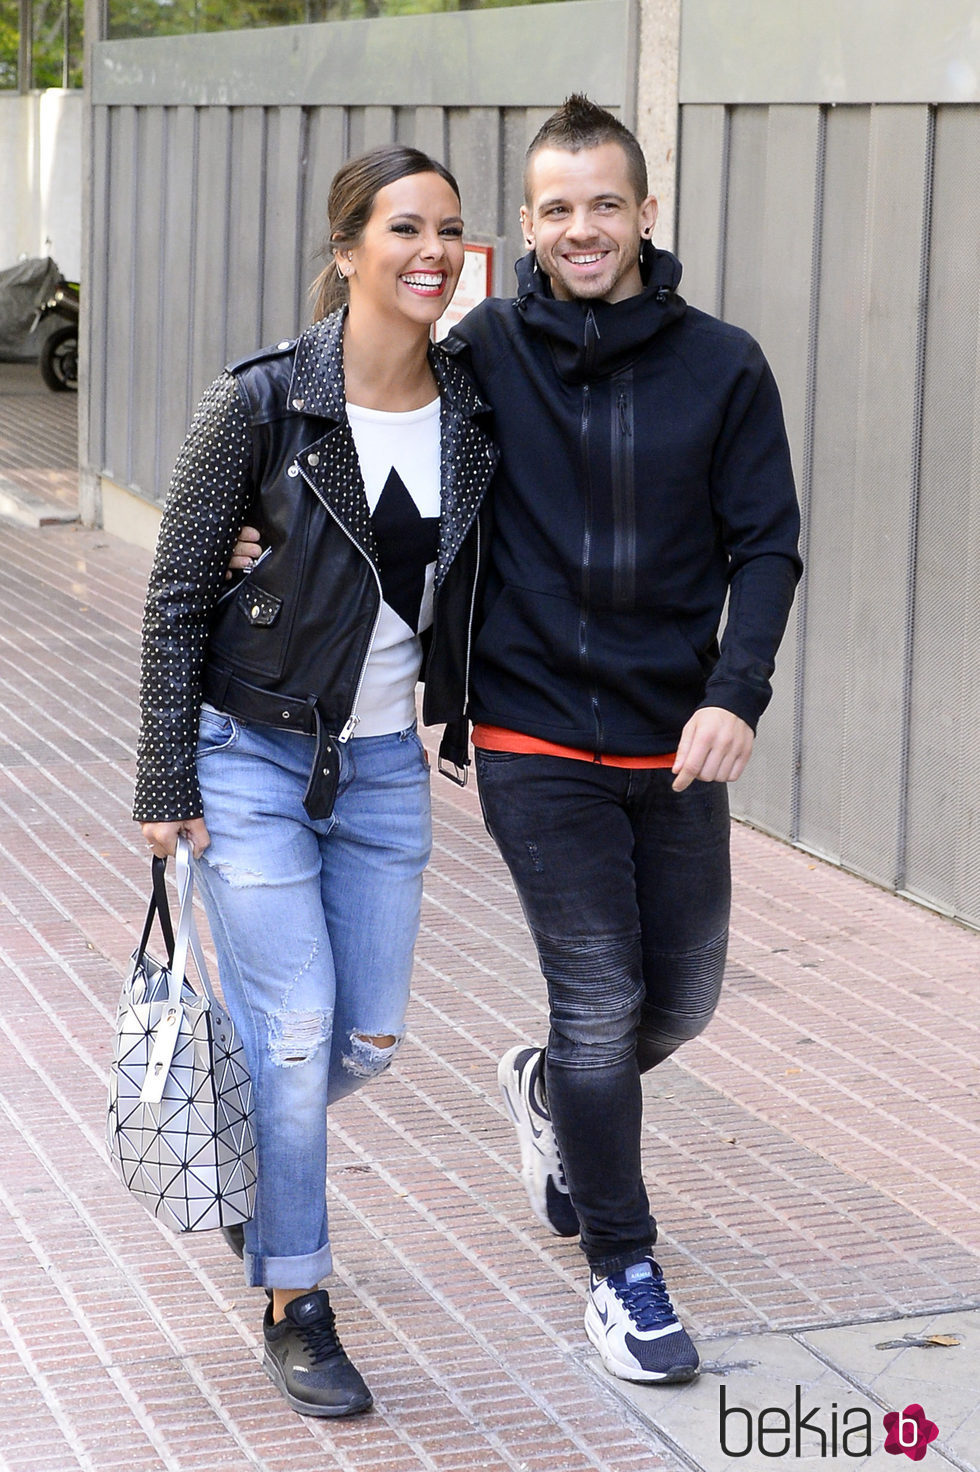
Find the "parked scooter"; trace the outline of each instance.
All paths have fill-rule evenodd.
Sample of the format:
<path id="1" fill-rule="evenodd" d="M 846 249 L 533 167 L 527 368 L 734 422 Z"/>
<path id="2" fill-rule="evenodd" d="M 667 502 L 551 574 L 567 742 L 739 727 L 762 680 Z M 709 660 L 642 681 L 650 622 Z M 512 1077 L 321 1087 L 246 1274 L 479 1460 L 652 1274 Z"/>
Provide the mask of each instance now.
<path id="1" fill-rule="evenodd" d="M 32 332 L 49 316 L 63 317 L 67 324 L 50 332 L 43 341 L 39 354 L 39 369 L 46 385 L 54 391 L 77 390 L 79 299 L 79 285 L 59 276 L 54 288 L 38 300 L 35 317 L 31 327 Z"/>

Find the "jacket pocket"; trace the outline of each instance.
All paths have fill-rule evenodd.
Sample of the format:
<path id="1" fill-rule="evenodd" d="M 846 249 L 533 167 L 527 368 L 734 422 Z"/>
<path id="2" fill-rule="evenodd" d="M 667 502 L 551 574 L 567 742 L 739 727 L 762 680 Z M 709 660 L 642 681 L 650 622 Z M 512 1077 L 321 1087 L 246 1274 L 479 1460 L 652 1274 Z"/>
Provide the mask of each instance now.
<path id="1" fill-rule="evenodd" d="M 259 585 L 252 575 L 241 583 L 231 596 L 218 605 L 213 615 L 208 646 L 208 661 L 246 670 L 269 680 L 281 676 L 289 640 L 291 611 L 284 599 Z"/>
<path id="2" fill-rule="evenodd" d="M 238 599 L 236 606 L 250 626 L 264 628 L 271 627 L 279 617 L 282 609 L 282 599 L 251 584 L 245 591 L 247 595 Z"/>

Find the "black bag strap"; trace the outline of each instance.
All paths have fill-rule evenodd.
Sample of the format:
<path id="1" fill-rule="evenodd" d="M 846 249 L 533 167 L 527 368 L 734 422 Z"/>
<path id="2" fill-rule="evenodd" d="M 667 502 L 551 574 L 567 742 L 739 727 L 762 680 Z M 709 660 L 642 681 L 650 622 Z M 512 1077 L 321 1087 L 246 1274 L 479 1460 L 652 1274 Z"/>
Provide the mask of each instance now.
<path id="1" fill-rule="evenodd" d="M 149 939 L 154 917 L 158 915 L 167 954 L 168 963 L 172 967 L 174 959 L 175 940 L 166 887 L 165 875 L 167 858 L 154 856 L 152 860 L 152 890 L 140 942 L 134 960 L 137 967 L 142 962 Z"/>

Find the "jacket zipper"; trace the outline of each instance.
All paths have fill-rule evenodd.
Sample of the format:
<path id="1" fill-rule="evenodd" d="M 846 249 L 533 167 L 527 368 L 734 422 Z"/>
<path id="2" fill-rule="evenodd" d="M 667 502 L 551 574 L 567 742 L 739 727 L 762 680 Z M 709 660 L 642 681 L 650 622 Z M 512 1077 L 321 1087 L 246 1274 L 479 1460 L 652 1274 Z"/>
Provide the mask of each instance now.
<path id="1" fill-rule="evenodd" d="M 300 466 L 304 479 L 339 528 L 367 563 L 374 577 L 378 592 L 378 604 L 372 628 L 364 649 L 356 686 L 348 717 L 335 739 L 343 745 L 350 739 L 359 721 L 356 711 L 357 704 L 365 678 L 366 668 L 382 613 L 383 595 L 379 573 L 371 559 L 340 520 L 329 504 Z"/>
<path id="2" fill-rule="evenodd" d="M 479 519 L 476 520 L 476 547 L 475 552 L 476 558 L 470 598 L 469 620 L 468 624 L 464 681 L 463 713 L 467 713 L 469 702 L 472 640 L 479 575 L 481 552 L 481 537 Z"/>
<path id="3" fill-rule="evenodd" d="M 613 602 L 618 610 L 631 611 L 635 604 L 636 542 L 635 470 L 632 442 L 633 416 L 632 373 L 628 369 L 618 380 L 616 396 L 612 404 L 611 457 L 613 504 Z"/>
<path id="4" fill-rule="evenodd" d="M 580 435 L 580 441 L 583 464 L 583 481 L 585 493 L 585 526 L 583 535 L 581 588 L 582 598 L 579 621 L 579 653 L 584 679 L 590 689 L 590 697 L 596 733 L 596 750 L 600 752 L 602 741 L 602 725 L 597 692 L 591 678 L 588 650 L 588 618 L 590 606 L 591 580 L 591 537 L 593 510 L 593 492 L 589 451 L 589 443 L 591 408 L 591 391 L 588 383 L 584 383 L 582 389 L 583 396 Z"/>

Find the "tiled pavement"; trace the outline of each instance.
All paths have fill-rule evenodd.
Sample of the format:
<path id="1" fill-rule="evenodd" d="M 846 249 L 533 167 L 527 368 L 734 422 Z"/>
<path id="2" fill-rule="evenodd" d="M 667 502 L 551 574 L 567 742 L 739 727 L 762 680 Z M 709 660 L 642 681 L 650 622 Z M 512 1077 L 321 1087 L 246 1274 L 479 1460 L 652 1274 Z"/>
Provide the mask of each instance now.
<path id="1" fill-rule="evenodd" d="M 517 1175 L 516 1149 L 495 1088 L 496 1057 L 514 1041 L 543 1037 L 543 989 L 508 879 L 483 829 L 474 793 L 434 778 L 436 850 L 428 879 L 407 1046 L 393 1072 L 333 1111 L 329 1192 L 338 1269 L 332 1288 L 345 1341 L 377 1396 L 373 1414 L 337 1425 L 300 1419 L 286 1409 L 256 1363 L 261 1296 L 240 1286 L 236 1262 L 213 1234 L 178 1239 L 155 1225 L 110 1175 L 102 1150 L 104 1078 L 119 978 L 142 916 L 148 875 L 145 849 L 128 815 L 133 768 L 137 634 L 147 554 L 79 525 L 31 529 L 0 521 L 0 1244 L 0 1469 L 4 1472 L 228 1472 L 335 1467 L 347 1472 L 470 1472 L 612 1472 L 773 1465 L 697 1450 L 718 1437 L 716 1409 L 689 1436 L 653 1387 L 622 1394 L 602 1373 L 581 1329 L 585 1282 L 578 1248 L 549 1237 L 530 1219 Z M 940 1315 L 980 1306 L 980 1109 L 978 1103 L 980 937 L 741 826 L 736 828 L 734 928 L 726 996 L 710 1031 L 646 1082 L 645 1158 L 669 1281 L 715 1375 L 670 1398 L 682 1408 L 703 1405 L 743 1343 L 816 1347 L 830 1364 L 827 1333 L 837 1326 Z M 36 427 L 46 394 L 0 398 L 0 477 L 25 476 L 34 488 L 63 468 Z M 935 1467 L 973 1465 L 962 1438 L 929 1449 Z M 977 1340 L 933 1350 L 960 1374 Z M 963 1425 L 975 1408 L 976 1358 L 969 1403 L 948 1414 Z M 845 1364 L 848 1385 L 873 1383 Z M 895 1338 L 884 1321 L 871 1338 Z"/>

